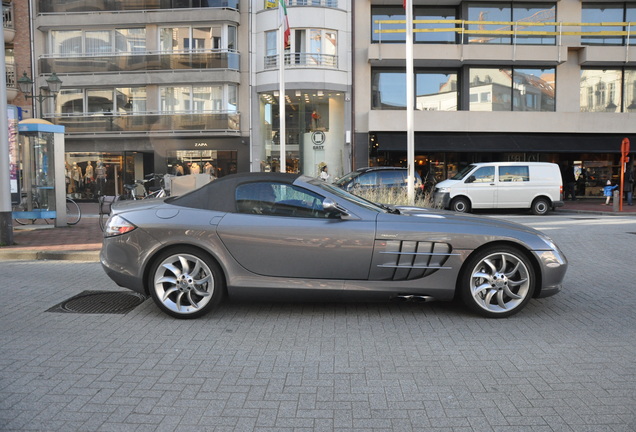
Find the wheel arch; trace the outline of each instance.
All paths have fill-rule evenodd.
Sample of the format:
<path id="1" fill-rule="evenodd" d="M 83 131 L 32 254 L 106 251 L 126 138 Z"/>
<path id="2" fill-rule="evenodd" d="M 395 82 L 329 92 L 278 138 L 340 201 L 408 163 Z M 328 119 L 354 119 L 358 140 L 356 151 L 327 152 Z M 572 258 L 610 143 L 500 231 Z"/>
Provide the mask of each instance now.
<path id="1" fill-rule="evenodd" d="M 469 253 L 465 258 L 457 277 L 454 295 L 456 299 L 460 291 L 460 285 L 467 270 L 467 263 L 472 256 L 488 248 L 495 246 L 504 246 L 514 248 L 525 256 L 532 266 L 535 277 L 535 289 L 533 294 L 533 298 L 537 298 L 541 292 L 542 282 L 542 274 L 540 265 L 537 257 L 529 250 L 518 243 L 512 241 L 500 240 L 498 241 L 490 242 L 480 246 Z"/>
<path id="2" fill-rule="evenodd" d="M 468 202 L 469 210 L 470 211 L 472 211 L 473 207 L 472 201 L 467 195 L 463 194 L 458 194 L 449 199 L 449 209 L 451 209 L 452 210 L 454 202 L 458 200 L 462 199 Z"/>
<path id="3" fill-rule="evenodd" d="M 223 279 L 223 288 L 224 290 L 223 295 L 227 298 L 227 279 L 226 270 L 219 259 L 212 253 L 208 250 L 198 245 L 190 244 L 170 244 L 156 250 L 148 258 L 144 267 L 143 280 L 143 288 L 146 295 L 150 295 L 148 283 L 151 270 L 159 256 L 167 252 L 184 248 L 190 248 L 200 252 L 206 256 L 218 266 Z"/>

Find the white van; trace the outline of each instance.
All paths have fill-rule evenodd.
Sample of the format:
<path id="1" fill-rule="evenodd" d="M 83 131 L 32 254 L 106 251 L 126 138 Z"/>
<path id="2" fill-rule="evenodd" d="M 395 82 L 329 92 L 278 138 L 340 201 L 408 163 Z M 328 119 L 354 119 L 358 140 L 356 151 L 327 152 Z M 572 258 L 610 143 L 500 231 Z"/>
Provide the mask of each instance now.
<path id="1" fill-rule="evenodd" d="M 435 207 L 449 209 L 458 212 L 469 212 L 473 209 L 528 208 L 536 215 L 546 214 L 549 210 L 563 205 L 562 195 L 563 191 L 561 173 L 558 165 L 551 163 L 529 162 L 494 162 L 490 163 L 475 163 L 468 166 L 450 179 L 442 181 L 436 185 L 434 197 Z"/>

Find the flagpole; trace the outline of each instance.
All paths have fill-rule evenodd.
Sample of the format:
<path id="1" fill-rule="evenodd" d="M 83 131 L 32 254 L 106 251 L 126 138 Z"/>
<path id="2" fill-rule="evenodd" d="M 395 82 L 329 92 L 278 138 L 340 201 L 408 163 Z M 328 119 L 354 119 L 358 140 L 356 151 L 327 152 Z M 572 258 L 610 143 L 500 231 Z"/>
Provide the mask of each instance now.
<path id="1" fill-rule="evenodd" d="M 414 123 L 413 119 L 414 109 L 414 76 L 413 53 L 413 13 L 412 0 L 405 0 L 406 16 L 406 101 L 407 107 L 406 111 L 407 119 L 407 152 L 408 184 L 407 193 L 409 205 L 414 205 L 415 201 L 415 170 L 414 166 L 415 162 L 414 141 Z"/>
<path id="2" fill-rule="evenodd" d="M 285 89 L 284 66 L 285 55 L 284 54 L 284 26 L 282 21 L 279 26 L 279 102 L 279 140 L 280 146 L 279 155 L 279 160 L 280 166 L 279 171 L 283 173 L 287 173 L 286 162 L 286 135 L 285 112 Z"/>

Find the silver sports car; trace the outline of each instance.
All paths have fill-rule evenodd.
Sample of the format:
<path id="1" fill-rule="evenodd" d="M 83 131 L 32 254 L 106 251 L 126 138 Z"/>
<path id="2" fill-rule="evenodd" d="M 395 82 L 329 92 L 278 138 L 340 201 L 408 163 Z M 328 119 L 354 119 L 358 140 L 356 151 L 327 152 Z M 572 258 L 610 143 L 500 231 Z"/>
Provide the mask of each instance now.
<path id="1" fill-rule="evenodd" d="M 273 173 L 249 173 L 226 176 L 182 196 L 125 202 L 115 205 L 106 226 L 101 261 L 106 273 L 119 285 L 151 296 L 161 310 L 177 318 L 196 318 L 215 308 L 223 298 L 307 300 L 312 299 L 382 301 L 393 299 L 418 301 L 462 299 L 468 308 L 486 317 L 506 317 L 517 313 L 534 297 L 546 297 L 559 292 L 567 267 L 567 259 L 551 239 L 536 230 L 517 224 L 485 218 L 410 207 L 389 208 L 363 200 L 321 180 L 300 175 Z"/>

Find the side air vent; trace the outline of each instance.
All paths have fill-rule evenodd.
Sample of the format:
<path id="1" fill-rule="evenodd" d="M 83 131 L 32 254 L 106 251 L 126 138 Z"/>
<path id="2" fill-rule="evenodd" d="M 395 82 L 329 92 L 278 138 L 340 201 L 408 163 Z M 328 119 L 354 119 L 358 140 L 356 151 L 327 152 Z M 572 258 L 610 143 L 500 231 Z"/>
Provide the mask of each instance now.
<path id="1" fill-rule="evenodd" d="M 378 280 L 392 280 L 396 281 L 416 279 L 426 277 L 440 270 L 450 269 L 444 266 L 449 257 L 453 255 L 451 247 L 448 243 L 408 241 L 378 241 L 375 246 L 374 255 L 374 268 L 372 268 L 372 279 Z"/>

